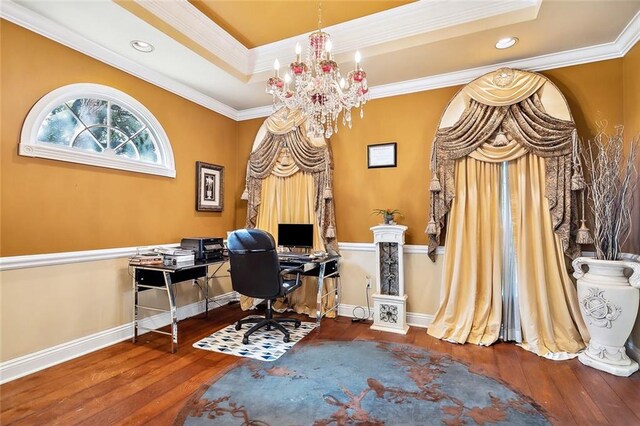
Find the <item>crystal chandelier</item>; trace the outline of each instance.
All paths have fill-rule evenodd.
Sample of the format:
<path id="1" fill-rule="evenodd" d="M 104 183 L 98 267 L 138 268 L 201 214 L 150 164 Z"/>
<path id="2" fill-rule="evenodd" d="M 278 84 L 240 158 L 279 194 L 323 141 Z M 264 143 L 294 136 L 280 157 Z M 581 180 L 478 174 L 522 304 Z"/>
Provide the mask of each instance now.
<path id="1" fill-rule="evenodd" d="M 289 65 L 289 72 L 285 72 L 284 81 L 279 74 L 280 63 L 276 58 L 274 65 L 275 74 L 267 82 L 266 92 L 272 96 L 274 109 L 285 106 L 291 109 L 299 109 L 307 119 L 307 136 L 312 137 L 329 137 L 338 131 L 338 118 L 342 111 L 342 123 L 351 129 L 351 108 L 360 108 L 360 118 L 364 116 L 363 108 L 368 98 L 368 88 L 366 76 L 360 65 L 361 56 L 358 50 L 355 55 L 355 68 L 347 73 L 346 79 L 342 76 L 337 65 L 332 56 L 332 44 L 329 35 L 321 30 L 321 7 L 319 6 L 318 13 L 319 17 L 318 30 L 310 34 L 306 62 L 301 60 L 302 49 L 299 42 L 296 46 L 296 60 Z"/>

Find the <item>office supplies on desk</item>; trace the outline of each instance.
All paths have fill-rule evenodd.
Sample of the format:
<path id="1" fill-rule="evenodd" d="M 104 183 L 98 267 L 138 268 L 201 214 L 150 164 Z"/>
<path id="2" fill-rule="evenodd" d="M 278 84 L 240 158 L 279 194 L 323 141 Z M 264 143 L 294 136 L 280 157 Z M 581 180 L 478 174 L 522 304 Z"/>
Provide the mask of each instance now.
<path id="1" fill-rule="evenodd" d="M 197 238 L 183 238 L 181 242 L 181 248 L 191 250 L 195 253 L 195 260 L 218 260 L 223 258 L 224 247 L 223 238 L 217 237 L 199 237 Z"/>
<path id="2" fill-rule="evenodd" d="M 138 254 L 129 258 L 129 265 L 148 265 L 163 264 L 163 256 L 156 253 L 141 253 L 143 254 Z"/>
<path id="3" fill-rule="evenodd" d="M 168 266 L 173 265 L 187 265 L 194 264 L 195 260 L 194 253 L 190 251 L 190 254 L 170 255 L 164 255 L 163 264 Z"/>

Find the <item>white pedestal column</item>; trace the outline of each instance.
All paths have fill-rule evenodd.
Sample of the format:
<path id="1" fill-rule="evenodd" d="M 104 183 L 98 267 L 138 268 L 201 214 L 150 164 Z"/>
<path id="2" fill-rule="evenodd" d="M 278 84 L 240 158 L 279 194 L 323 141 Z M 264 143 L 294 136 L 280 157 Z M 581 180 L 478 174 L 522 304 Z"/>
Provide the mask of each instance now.
<path id="1" fill-rule="evenodd" d="M 376 276 L 376 293 L 372 296 L 374 303 L 374 322 L 371 329 L 406 334 L 409 328 L 406 322 L 406 304 L 407 296 L 404 291 L 404 274 L 403 247 L 405 242 L 404 234 L 408 227 L 401 225 L 385 225 L 374 226 L 370 228 L 374 235 L 374 242 L 376 246 L 377 271 Z"/>

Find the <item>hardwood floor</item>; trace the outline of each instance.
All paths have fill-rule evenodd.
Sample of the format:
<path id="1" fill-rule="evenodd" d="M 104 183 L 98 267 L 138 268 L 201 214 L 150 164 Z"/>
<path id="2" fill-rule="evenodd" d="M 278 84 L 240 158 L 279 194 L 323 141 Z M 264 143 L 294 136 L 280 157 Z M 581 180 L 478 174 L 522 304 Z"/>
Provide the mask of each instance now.
<path id="1" fill-rule="evenodd" d="M 192 343 L 244 316 L 237 304 L 216 308 L 207 318 L 191 318 L 180 323 L 180 340 L 178 353 L 171 354 L 167 336 L 149 333 L 142 336 L 139 343 L 123 342 L 0 386 L 0 425 L 82 424 L 91 425 L 138 424 L 170 424 L 193 392 L 233 366 L 242 358 L 194 349 Z M 451 344 L 429 337 L 424 329 L 412 327 L 406 336 L 374 331 L 366 323 L 353 323 L 348 317 L 335 319 L 324 319 L 320 329 L 311 333 L 305 340 L 373 340 L 412 344 L 449 355 L 453 358 L 470 366 L 473 371 L 495 378 L 536 401 L 545 411 L 554 424 L 571 425 L 640 425 L 640 372 L 628 378 L 616 377 L 584 366 L 576 360 L 557 362 L 542 359 L 512 344 L 496 344 L 490 347 Z"/>

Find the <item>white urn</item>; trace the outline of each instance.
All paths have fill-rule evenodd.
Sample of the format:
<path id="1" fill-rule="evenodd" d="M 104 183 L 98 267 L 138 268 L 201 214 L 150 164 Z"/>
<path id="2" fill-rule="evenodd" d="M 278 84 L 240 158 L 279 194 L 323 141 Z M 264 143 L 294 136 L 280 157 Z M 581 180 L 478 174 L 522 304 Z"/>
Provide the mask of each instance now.
<path id="1" fill-rule="evenodd" d="M 638 363 L 628 357 L 625 348 L 625 344 L 633 328 L 639 307 L 640 290 L 640 262 L 621 260 L 613 261 L 582 257 L 573 260 L 574 276 L 577 280 L 577 290 L 581 313 L 591 336 L 588 346 L 578 357 L 583 364 L 619 376 L 629 376 L 639 369 Z"/>

